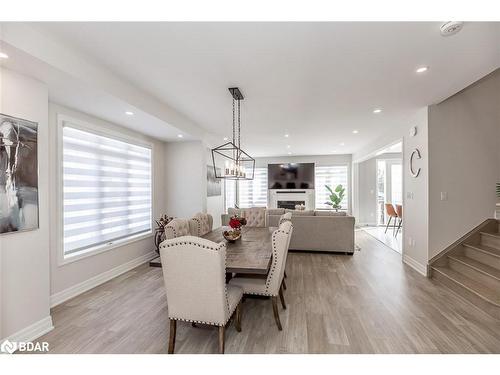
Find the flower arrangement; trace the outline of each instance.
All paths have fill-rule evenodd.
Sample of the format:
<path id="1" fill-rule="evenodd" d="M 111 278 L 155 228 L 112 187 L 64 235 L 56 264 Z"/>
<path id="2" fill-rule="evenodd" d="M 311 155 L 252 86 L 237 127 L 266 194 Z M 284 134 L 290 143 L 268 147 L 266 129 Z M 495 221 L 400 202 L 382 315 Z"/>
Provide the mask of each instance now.
<path id="1" fill-rule="evenodd" d="M 231 228 L 231 230 L 223 232 L 223 235 L 226 240 L 230 242 L 234 242 L 240 238 L 241 236 L 241 227 L 247 224 L 247 222 L 246 218 L 244 218 L 240 217 L 236 215 L 231 217 L 229 221 L 229 225 Z"/>
<path id="2" fill-rule="evenodd" d="M 229 226 L 234 230 L 238 230 L 247 223 L 246 219 L 235 215 L 236 216 L 232 216 L 229 221 Z"/>

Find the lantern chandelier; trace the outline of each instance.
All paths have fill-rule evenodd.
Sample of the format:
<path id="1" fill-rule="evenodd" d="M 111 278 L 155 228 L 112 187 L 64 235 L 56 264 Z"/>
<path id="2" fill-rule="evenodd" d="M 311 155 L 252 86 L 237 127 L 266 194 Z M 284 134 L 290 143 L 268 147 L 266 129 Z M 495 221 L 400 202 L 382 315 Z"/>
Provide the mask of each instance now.
<path id="1" fill-rule="evenodd" d="M 233 88 L 228 88 L 233 98 L 232 140 L 222 145 L 211 150 L 215 177 L 220 179 L 239 180 L 254 180 L 255 160 L 241 149 L 241 126 L 240 103 L 244 98 L 238 87 Z"/>

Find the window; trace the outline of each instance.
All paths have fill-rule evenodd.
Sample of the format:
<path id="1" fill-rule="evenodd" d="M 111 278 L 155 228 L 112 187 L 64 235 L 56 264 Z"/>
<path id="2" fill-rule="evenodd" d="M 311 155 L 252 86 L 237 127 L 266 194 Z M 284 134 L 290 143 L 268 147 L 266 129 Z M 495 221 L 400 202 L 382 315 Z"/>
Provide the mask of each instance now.
<path id="1" fill-rule="evenodd" d="M 62 152 L 63 168 L 62 172 L 63 192 L 63 248 L 65 257 L 70 256 L 121 240 L 152 232 L 152 208 L 151 149 L 99 135 L 95 133 L 81 130 L 65 121 L 62 130 Z"/>
<path id="2" fill-rule="evenodd" d="M 348 208 L 348 165 L 338 165 L 336 166 L 315 166 L 315 192 L 316 208 L 331 208 L 325 202 L 329 201 L 329 193 L 325 186 L 326 184 L 334 189 L 336 186 L 340 184 L 346 189 L 343 201 L 341 203 L 343 210 Z"/>
<path id="3" fill-rule="evenodd" d="M 267 195 L 268 189 L 267 172 L 267 168 L 255 168 L 254 179 L 252 180 L 240 180 L 238 183 L 238 189 L 239 207 L 243 208 L 256 207 L 267 207 Z"/>
<path id="4" fill-rule="evenodd" d="M 235 207 L 236 204 L 239 208 L 257 207 L 267 207 L 267 194 L 268 190 L 267 181 L 267 168 L 255 168 L 254 179 L 252 180 L 225 180 L 225 204 L 226 210 L 230 207 Z"/>

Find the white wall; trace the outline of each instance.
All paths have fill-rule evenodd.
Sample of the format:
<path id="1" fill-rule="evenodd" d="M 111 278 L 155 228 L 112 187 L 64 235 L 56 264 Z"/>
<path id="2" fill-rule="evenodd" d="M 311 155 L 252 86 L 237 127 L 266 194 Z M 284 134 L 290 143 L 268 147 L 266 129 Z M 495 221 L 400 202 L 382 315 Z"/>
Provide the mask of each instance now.
<path id="1" fill-rule="evenodd" d="M 287 163 L 314 163 L 319 166 L 348 165 L 348 176 L 351 176 L 351 166 L 352 156 L 349 154 L 343 154 L 341 155 L 314 155 L 292 156 L 264 157 L 255 158 L 256 162 L 256 167 L 266 167 L 267 169 L 268 164 Z M 351 178 L 348 178 L 348 211 L 352 213 L 352 183 Z"/>
<path id="2" fill-rule="evenodd" d="M 50 137 L 50 180 L 52 184 L 50 191 L 50 207 L 53 214 L 51 218 L 51 260 L 50 264 L 51 274 L 51 295 L 55 295 L 110 270 L 147 254 L 154 250 L 153 236 L 122 246 L 64 265 L 58 264 L 58 229 L 57 216 L 58 208 L 56 184 L 58 183 L 56 171 L 59 164 L 57 157 L 57 114 L 65 115 L 78 120 L 98 126 L 105 130 L 112 131 L 125 137 L 153 143 L 152 157 L 153 161 L 153 218 L 157 218 L 166 212 L 164 155 L 165 143 L 153 139 L 119 126 L 62 106 L 51 103 L 49 107 Z"/>
<path id="3" fill-rule="evenodd" d="M 166 211 L 168 215 L 176 217 L 189 218 L 198 212 L 206 212 L 206 148 L 201 141 L 194 141 L 192 142 L 170 142 L 166 144 L 165 155 L 166 187 L 165 185 L 166 205 Z"/>
<path id="4" fill-rule="evenodd" d="M 357 189 L 358 195 L 358 205 L 356 221 L 358 225 L 377 225 L 376 214 L 377 205 L 376 198 L 376 177 L 377 167 L 375 158 L 370 159 L 358 164 L 358 180 L 359 184 Z"/>
<path id="5" fill-rule="evenodd" d="M 222 226 L 221 219 L 221 215 L 224 211 L 224 180 L 220 180 L 221 188 L 221 196 L 212 196 L 210 197 L 206 196 L 206 212 L 212 215 L 213 219 L 213 227 L 216 228 Z M 206 157 L 205 168 L 213 168 L 213 163 L 211 153 L 211 149 L 207 147 L 205 149 L 206 153 L 205 154 Z M 205 177 L 207 172 L 205 169 Z M 207 183 L 206 178 L 205 179 L 205 184 Z M 206 184 L 205 186 L 205 192 L 206 190 Z"/>
<path id="6" fill-rule="evenodd" d="M 403 172 L 404 176 L 403 199 L 403 260 L 418 270 L 422 273 L 426 273 L 426 266 L 428 262 L 428 242 L 429 214 L 428 186 L 429 182 L 429 164 L 430 162 L 428 148 L 428 119 L 427 108 L 423 108 L 410 118 L 406 126 L 403 144 Z M 414 162 L 414 168 L 421 168 L 419 176 L 415 178 L 411 176 L 409 169 L 409 159 L 412 152 L 417 147 L 421 154 L 421 159 Z M 417 135 L 413 137 L 409 135 L 409 129 L 413 126 L 417 126 Z"/>
<path id="7" fill-rule="evenodd" d="M 429 156 L 430 160 L 429 193 L 430 220 L 429 225 L 429 258 L 433 257 L 474 227 L 493 216 L 497 199 L 495 193 L 495 183 L 500 181 L 500 68 L 469 87 L 446 100 L 429 108 Z M 447 192 L 448 200 L 441 201 L 441 192 Z"/>
<path id="8" fill-rule="evenodd" d="M 7 337 L 15 334 L 29 326 L 45 320 L 44 330 L 51 328 L 49 305 L 50 288 L 49 283 L 49 142 L 48 115 L 48 91 L 46 86 L 40 82 L 8 70 L 0 68 L 1 84 L 0 112 L 6 114 L 30 120 L 38 123 L 39 204 L 39 229 L 20 233 L 13 233 L 0 236 L 0 250 L 1 262 L 0 283 L 2 303 L 1 322 L 1 337 Z"/>

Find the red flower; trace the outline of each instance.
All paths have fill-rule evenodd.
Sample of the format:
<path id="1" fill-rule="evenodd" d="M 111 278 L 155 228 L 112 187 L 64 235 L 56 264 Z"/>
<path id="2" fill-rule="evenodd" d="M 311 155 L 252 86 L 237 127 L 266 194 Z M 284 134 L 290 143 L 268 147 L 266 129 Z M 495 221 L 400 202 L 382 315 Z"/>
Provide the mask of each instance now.
<path id="1" fill-rule="evenodd" d="M 229 222 L 229 226 L 234 229 L 237 229 L 241 227 L 241 223 L 239 219 L 237 218 L 231 218 Z"/>

